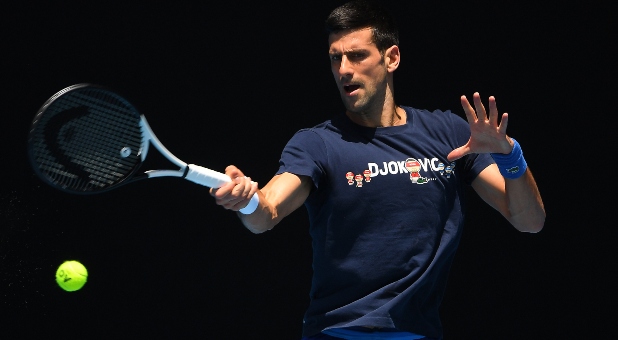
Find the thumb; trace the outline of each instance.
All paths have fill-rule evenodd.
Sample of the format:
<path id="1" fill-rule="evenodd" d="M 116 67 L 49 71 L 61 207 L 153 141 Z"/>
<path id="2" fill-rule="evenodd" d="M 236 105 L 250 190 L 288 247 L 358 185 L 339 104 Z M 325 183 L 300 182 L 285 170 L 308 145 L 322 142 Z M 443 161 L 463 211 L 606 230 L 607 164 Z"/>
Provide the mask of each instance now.
<path id="1" fill-rule="evenodd" d="M 235 166 L 233 165 L 228 165 L 225 170 L 225 174 L 229 176 L 232 179 L 234 179 L 238 177 L 244 177 L 244 175 L 242 171 Z"/>
<path id="2" fill-rule="evenodd" d="M 469 153 L 469 148 L 466 146 L 462 146 L 457 148 L 450 152 L 447 156 L 447 160 L 450 162 L 459 159 Z"/>

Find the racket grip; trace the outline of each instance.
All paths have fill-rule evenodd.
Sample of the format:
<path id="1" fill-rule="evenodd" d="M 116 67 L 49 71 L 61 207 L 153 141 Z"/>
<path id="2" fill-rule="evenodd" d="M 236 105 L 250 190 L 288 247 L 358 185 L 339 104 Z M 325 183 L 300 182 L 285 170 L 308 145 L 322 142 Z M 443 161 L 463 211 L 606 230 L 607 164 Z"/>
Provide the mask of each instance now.
<path id="1" fill-rule="evenodd" d="M 226 174 L 193 164 L 188 164 L 188 171 L 185 178 L 198 184 L 213 188 L 218 188 L 231 181 L 231 178 Z M 250 214 L 254 212 L 258 206 L 259 202 L 259 198 L 256 192 L 247 206 L 239 210 L 242 214 Z"/>

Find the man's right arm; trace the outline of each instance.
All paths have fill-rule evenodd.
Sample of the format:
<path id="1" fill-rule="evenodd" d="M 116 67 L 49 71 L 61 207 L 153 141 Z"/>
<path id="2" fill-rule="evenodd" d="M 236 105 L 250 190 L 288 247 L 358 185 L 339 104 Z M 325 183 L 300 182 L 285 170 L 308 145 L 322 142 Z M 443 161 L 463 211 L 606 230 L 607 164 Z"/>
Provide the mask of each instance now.
<path id="1" fill-rule="evenodd" d="M 247 229 L 257 234 L 271 229 L 287 216 L 303 204 L 310 192 L 313 184 L 311 178 L 306 176 L 298 176 L 287 172 L 274 176 L 263 189 L 258 189 L 257 183 L 253 182 L 234 166 L 227 166 L 226 173 L 233 180 L 219 188 L 210 190 L 211 194 L 215 199 L 216 203 L 229 210 L 237 211 L 240 219 Z M 243 214 L 238 211 L 247 205 L 254 193 L 258 193 L 259 205 L 252 214 Z"/>

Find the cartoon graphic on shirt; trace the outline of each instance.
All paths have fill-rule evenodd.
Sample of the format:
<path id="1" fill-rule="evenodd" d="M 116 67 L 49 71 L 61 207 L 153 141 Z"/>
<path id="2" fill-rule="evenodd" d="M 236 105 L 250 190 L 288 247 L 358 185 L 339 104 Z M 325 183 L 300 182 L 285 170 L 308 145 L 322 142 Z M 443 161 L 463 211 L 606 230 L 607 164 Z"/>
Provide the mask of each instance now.
<path id="1" fill-rule="evenodd" d="M 348 185 L 353 185 L 354 183 L 354 179 L 355 177 L 353 172 L 347 172 L 346 175 L 346 177 L 348 181 Z"/>
<path id="2" fill-rule="evenodd" d="M 346 173 L 346 178 L 349 186 L 350 185 L 356 184 L 355 187 L 362 187 L 363 185 L 363 181 L 368 182 L 370 182 L 372 174 L 370 170 L 365 170 L 360 174 L 355 174 L 351 171 Z"/>
<path id="3" fill-rule="evenodd" d="M 363 174 L 366 182 L 370 182 L 371 180 L 371 171 L 367 169 L 368 170 L 364 170 Z"/>
<path id="4" fill-rule="evenodd" d="M 445 170 L 446 176 L 448 178 L 449 178 L 452 176 L 450 175 L 454 173 L 455 166 L 456 164 L 455 162 L 451 162 L 449 166 L 447 166 Z"/>
<path id="5" fill-rule="evenodd" d="M 421 174 L 436 174 L 436 172 L 447 178 L 451 178 L 454 174 L 456 162 L 452 162 L 447 165 L 439 160 L 435 157 L 431 158 L 408 158 L 404 161 L 393 161 L 383 162 L 381 167 L 376 163 L 368 163 L 368 168 L 359 174 L 355 174 L 351 171 L 346 173 L 346 178 L 349 185 L 357 184 L 354 187 L 363 187 L 363 182 L 367 183 L 371 182 L 373 177 L 389 175 L 394 175 L 408 173 L 409 177 L 410 183 L 415 184 L 425 184 L 438 179 L 437 177 L 425 177 Z"/>
<path id="6" fill-rule="evenodd" d="M 421 179 L 420 172 L 421 164 L 414 158 L 407 158 L 405 162 L 405 167 L 408 171 L 410 174 L 410 179 L 412 183 L 417 183 L 419 179 L 420 177 Z"/>
<path id="7" fill-rule="evenodd" d="M 362 187 L 363 185 L 363 175 L 357 174 L 355 177 L 356 183 L 357 183 L 356 187 Z"/>
<path id="8" fill-rule="evenodd" d="M 450 178 L 451 173 L 453 169 L 452 168 L 451 166 L 447 166 L 445 170 L 445 171 L 447 175 L 445 176 L 448 178 Z"/>

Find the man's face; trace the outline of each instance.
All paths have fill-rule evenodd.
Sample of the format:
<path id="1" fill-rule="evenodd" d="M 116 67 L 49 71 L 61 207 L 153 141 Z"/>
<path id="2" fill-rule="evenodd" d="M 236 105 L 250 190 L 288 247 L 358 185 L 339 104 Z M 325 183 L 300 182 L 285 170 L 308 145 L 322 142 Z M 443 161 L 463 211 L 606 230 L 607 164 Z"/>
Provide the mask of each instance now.
<path id="1" fill-rule="evenodd" d="M 341 97 L 346 108 L 349 112 L 360 113 L 369 112 L 373 110 L 381 110 L 387 84 L 387 68 L 385 62 L 376 45 L 372 41 L 372 33 L 370 28 L 356 30 L 346 30 L 329 36 L 329 54 L 331 62 L 331 69 L 340 92 Z"/>

